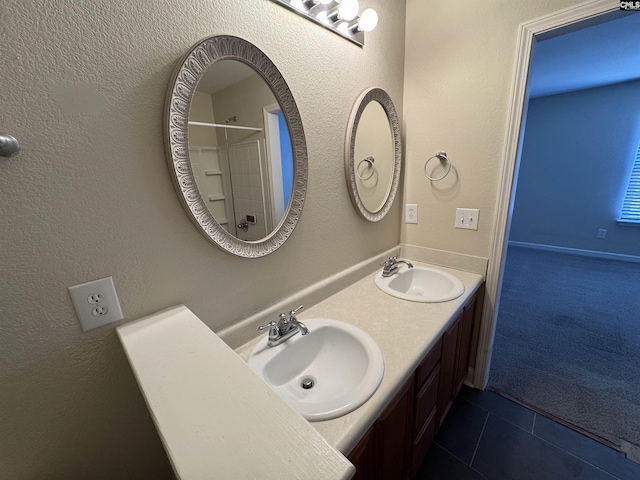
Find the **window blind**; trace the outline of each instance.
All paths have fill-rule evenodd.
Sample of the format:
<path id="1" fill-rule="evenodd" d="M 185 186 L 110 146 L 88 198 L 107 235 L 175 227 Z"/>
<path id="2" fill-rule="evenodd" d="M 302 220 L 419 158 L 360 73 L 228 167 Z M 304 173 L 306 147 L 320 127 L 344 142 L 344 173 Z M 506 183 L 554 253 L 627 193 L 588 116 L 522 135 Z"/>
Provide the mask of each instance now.
<path id="1" fill-rule="evenodd" d="M 631 175 L 623 203 L 619 222 L 624 223 L 629 223 L 640 224 L 640 145 L 639 145 L 634 162 Z"/>

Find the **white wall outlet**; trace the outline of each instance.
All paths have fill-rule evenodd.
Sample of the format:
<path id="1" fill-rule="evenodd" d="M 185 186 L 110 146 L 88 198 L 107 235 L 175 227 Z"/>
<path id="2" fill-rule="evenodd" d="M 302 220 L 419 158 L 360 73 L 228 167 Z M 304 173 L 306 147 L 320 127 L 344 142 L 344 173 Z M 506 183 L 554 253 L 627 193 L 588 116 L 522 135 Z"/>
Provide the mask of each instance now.
<path id="1" fill-rule="evenodd" d="M 598 229 L 596 237 L 598 239 L 606 239 L 606 238 L 608 231 L 607 229 Z"/>
<path id="2" fill-rule="evenodd" d="M 418 222 L 418 205 L 416 204 L 405 204 L 405 223 L 410 224 L 417 224 Z"/>
<path id="3" fill-rule="evenodd" d="M 83 331 L 87 331 L 115 321 L 122 320 L 123 316 L 113 281 L 111 277 L 105 278 L 69 287 L 69 292 Z"/>
<path id="4" fill-rule="evenodd" d="M 479 209 L 457 208 L 456 211 L 455 228 L 469 229 L 474 230 L 478 230 Z"/>

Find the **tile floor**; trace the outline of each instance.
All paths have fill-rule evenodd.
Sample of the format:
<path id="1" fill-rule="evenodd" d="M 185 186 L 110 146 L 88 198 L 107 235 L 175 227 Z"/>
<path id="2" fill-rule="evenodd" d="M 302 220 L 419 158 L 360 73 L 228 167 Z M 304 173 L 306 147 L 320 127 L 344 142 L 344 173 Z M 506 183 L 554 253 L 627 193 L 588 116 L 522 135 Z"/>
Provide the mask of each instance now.
<path id="1" fill-rule="evenodd" d="M 627 460 L 624 455 L 492 392 L 475 390 L 464 386 L 414 480 L 560 480 L 569 479 L 592 480 L 640 480 L 640 465 Z"/>

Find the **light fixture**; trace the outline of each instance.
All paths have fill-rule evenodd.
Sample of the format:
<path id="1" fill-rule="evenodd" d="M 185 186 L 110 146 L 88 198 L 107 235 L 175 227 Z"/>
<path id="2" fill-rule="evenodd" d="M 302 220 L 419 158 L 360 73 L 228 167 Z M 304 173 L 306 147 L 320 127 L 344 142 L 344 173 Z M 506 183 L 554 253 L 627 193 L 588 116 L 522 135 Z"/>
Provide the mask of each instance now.
<path id="1" fill-rule="evenodd" d="M 378 20 L 378 16 L 376 11 L 372 8 L 368 8 L 363 11 L 358 21 L 351 29 L 354 32 L 358 31 L 369 32 L 373 30 L 377 26 Z"/>
<path id="2" fill-rule="evenodd" d="M 359 0 L 273 0 L 272 1 L 281 5 L 351 41 L 361 46 L 364 46 L 364 33 L 372 31 L 376 27 L 378 20 L 378 16 L 375 10 L 367 7 L 359 16 Z"/>
<path id="3" fill-rule="evenodd" d="M 358 0 L 342 0 L 339 5 L 338 11 L 340 18 L 346 21 L 351 21 L 355 19 L 358 15 L 359 8 L 359 4 Z"/>

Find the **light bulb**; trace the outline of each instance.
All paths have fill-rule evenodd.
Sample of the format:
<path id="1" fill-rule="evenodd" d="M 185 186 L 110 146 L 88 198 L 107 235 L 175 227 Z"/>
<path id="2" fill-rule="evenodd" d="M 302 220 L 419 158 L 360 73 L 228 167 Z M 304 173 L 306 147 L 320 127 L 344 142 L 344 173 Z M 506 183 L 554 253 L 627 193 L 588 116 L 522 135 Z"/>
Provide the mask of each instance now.
<path id="1" fill-rule="evenodd" d="M 378 20 L 378 16 L 376 11 L 372 8 L 366 8 L 362 13 L 359 20 L 358 25 L 358 29 L 365 32 L 369 32 L 373 30 L 377 26 Z"/>
<path id="2" fill-rule="evenodd" d="M 337 27 L 336 29 L 340 32 L 346 35 L 350 35 L 349 28 L 348 29 L 349 23 L 347 22 L 341 22 Z"/>
<path id="3" fill-rule="evenodd" d="M 342 0 L 338 9 L 339 17 L 347 21 L 351 21 L 357 16 L 359 8 L 359 4 L 358 0 Z"/>
<path id="4" fill-rule="evenodd" d="M 302 1 L 303 0 L 291 0 L 290 5 L 294 8 L 301 11 L 305 11 L 306 9 Z"/>
<path id="5" fill-rule="evenodd" d="M 328 19 L 327 12 L 325 11 L 321 11 L 316 15 L 316 19 L 321 22 L 325 24 L 330 25 L 330 23 Z"/>

